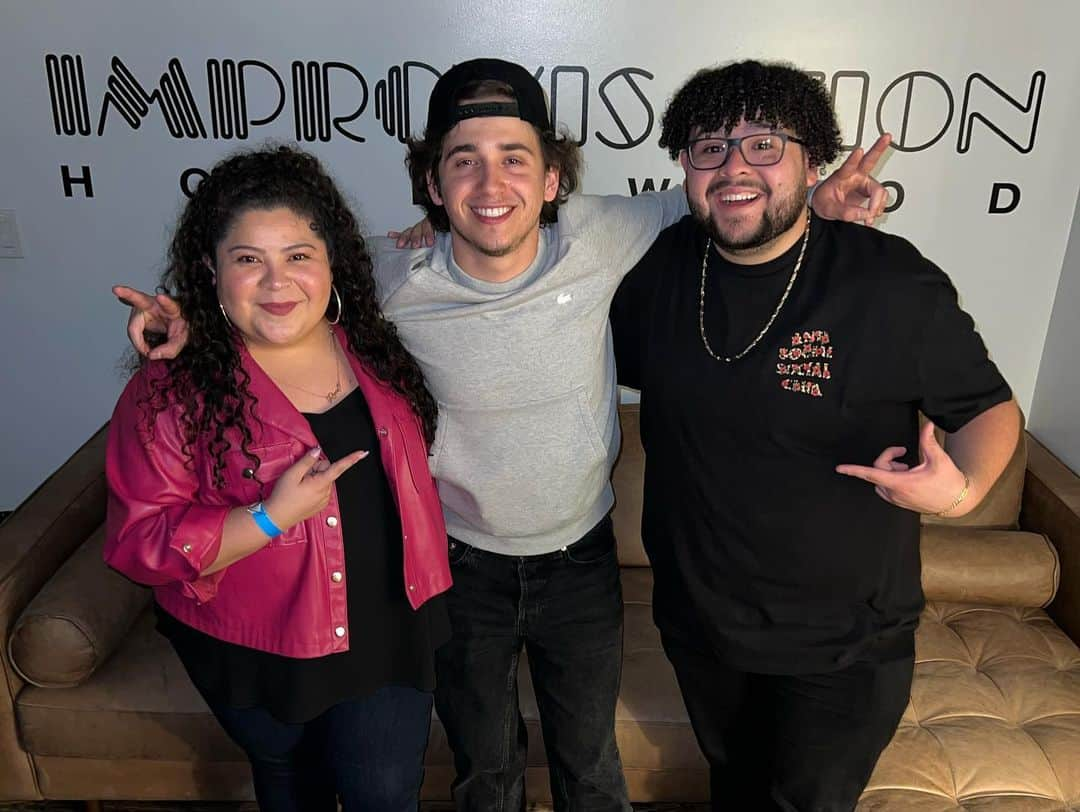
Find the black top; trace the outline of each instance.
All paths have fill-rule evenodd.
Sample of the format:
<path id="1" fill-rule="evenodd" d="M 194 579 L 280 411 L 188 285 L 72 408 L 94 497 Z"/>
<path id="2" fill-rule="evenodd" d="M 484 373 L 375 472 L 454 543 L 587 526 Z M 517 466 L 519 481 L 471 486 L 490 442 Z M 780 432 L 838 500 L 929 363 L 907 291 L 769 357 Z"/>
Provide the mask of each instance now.
<path id="1" fill-rule="evenodd" d="M 406 600 L 403 582 L 403 550 L 400 521 L 380 457 L 380 448 L 368 407 L 359 387 L 323 414 L 304 414 L 326 457 L 334 461 L 358 449 L 369 449 L 369 456 L 345 472 L 336 483 L 344 540 L 350 650 L 310 659 L 289 658 L 225 642 L 187 626 L 158 608 L 158 629 L 169 638 L 192 679 L 209 703 L 238 708 L 263 706 L 282 722 L 308 722 L 339 701 L 362 697 L 390 684 L 408 685 L 427 692 L 434 689 L 434 650 L 449 638 L 450 628 L 443 595 L 435 596 L 414 612 Z"/>
<path id="2" fill-rule="evenodd" d="M 618 290 L 611 312 L 620 383 L 641 390 L 641 432 L 646 455 L 643 538 L 656 578 L 654 609 L 658 625 L 668 633 L 706 642 L 737 668 L 766 673 L 812 673 L 840 669 L 861 655 L 888 650 L 890 637 L 907 648 L 924 601 L 920 585 L 919 515 L 884 502 L 867 482 L 834 473 L 838 463 L 870 464 L 887 446 L 905 445 L 909 465 L 917 461 L 919 410 L 948 432 L 1011 396 L 946 275 L 904 240 L 864 227 L 813 219 L 806 257 L 787 303 L 760 343 L 743 359 L 727 364 L 708 355 L 699 331 L 700 282 L 706 235 L 690 216 L 664 231 Z M 801 245 L 797 244 L 777 260 L 750 268 L 728 263 L 713 251 L 706 282 L 705 328 L 711 346 L 719 356 L 739 353 L 766 323 L 787 284 Z"/>

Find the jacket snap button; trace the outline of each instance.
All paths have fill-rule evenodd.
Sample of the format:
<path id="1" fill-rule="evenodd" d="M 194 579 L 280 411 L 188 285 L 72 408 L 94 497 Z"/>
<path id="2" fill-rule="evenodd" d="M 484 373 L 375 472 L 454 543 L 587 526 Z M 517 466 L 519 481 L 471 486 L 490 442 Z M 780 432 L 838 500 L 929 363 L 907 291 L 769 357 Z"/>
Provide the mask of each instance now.
<path id="1" fill-rule="evenodd" d="M 335 516 L 331 516 L 326 519 L 326 525 L 332 528 L 338 526 L 338 520 Z"/>
<path id="2" fill-rule="evenodd" d="M 331 580 L 336 583 L 341 583 L 343 576 L 340 571 L 336 571 L 331 574 Z"/>
<path id="3" fill-rule="evenodd" d="M 339 626 L 334 629 L 334 633 L 338 638 L 344 637 L 346 633 L 346 629 L 342 626 Z"/>
<path id="4" fill-rule="evenodd" d="M 242 475 L 244 478 L 253 479 L 255 473 L 253 468 L 246 468 L 242 470 Z"/>
<path id="5" fill-rule="evenodd" d="M 384 427 L 379 427 L 377 431 L 379 435 L 384 437 L 387 436 L 388 432 L 386 428 Z"/>
<path id="6" fill-rule="evenodd" d="M 411 591 L 415 590 L 415 586 L 411 584 L 407 588 Z"/>
<path id="7" fill-rule="evenodd" d="M 190 553 L 192 550 L 192 545 L 188 543 L 182 545 L 182 551 L 185 553 Z"/>

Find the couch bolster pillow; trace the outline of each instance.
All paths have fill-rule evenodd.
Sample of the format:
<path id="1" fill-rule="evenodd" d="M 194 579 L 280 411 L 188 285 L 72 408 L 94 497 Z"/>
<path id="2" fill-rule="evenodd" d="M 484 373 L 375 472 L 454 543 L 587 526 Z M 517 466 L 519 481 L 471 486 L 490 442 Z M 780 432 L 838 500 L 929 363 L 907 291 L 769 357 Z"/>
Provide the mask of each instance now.
<path id="1" fill-rule="evenodd" d="M 103 562 L 104 526 L 100 528 L 69 557 L 25 608 L 16 621 L 8 640 L 8 659 L 22 678 L 33 685 L 49 688 L 75 686 L 83 682 L 110 656 L 150 600 L 150 590 L 134 583 L 108 568 Z"/>
<path id="2" fill-rule="evenodd" d="M 1053 600 L 1059 581 L 1059 562 L 1056 550 L 1046 536 L 1031 532 L 931 525 L 923 525 L 921 535 L 922 583 L 927 600 L 1029 607 L 1045 607 Z"/>

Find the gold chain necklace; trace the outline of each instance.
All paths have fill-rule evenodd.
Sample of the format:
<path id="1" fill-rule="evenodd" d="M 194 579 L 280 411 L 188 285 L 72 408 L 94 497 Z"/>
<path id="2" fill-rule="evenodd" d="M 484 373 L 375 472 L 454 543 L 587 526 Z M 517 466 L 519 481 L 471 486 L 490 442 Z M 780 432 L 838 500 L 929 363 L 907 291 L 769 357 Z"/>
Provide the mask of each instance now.
<path id="1" fill-rule="evenodd" d="M 325 398 L 328 404 L 332 403 L 340 394 L 342 390 L 342 386 L 340 356 L 332 329 L 330 333 L 331 346 L 335 357 L 336 385 L 332 390 L 324 394 L 307 389 L 283 380 L 277 380 L 280 384 L 317 397 Z"/>
<path id="2" fill-rule="evenodd" d="M 751 342 L 740 352 L 732 356 L 721 356 L 714 352 L 710 345 L 706 335 L 704 322 L 705 302 L 705 291 L 708 260 L 713 246 L 711 238 L 707 241 L 701 269 L 701 280 L 699 304 L 699 327 L 700 335 L 706 350 L 713 359 L 730 363 L 740 359 L 749 353 L 761 340 L 773 324 L 784 305 L 792 289 L 802 264 L 810 235 L 810 216 L 808 212 L 804 237 L 798 257 L 786 287 L 776 307 L 761 330 Z"/>

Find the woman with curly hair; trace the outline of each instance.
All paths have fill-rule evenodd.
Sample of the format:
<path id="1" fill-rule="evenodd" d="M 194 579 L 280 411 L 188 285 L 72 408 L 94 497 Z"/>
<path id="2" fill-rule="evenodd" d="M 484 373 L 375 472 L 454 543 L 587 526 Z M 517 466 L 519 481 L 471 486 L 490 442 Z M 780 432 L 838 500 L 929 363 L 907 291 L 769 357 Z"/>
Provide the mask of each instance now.
<path id="1" fill-rule="evenodd" d="M 233 155 L 216 165 L 189 201 L 177 226 L 161 286 L 180 304 L 189 324 L 186 350 L 172 361 L 144 361 L 120 397 L 111 425 L 106 466 L 110 495 L 105 556 L 109 565 L 154 589 L 159 624 L 218 721 L 251 761 L 256 796 L 263 810 L 329 810 L 416 809 L 430 719 L 436 647 L 450 636 L 442 594 L 450 585 L 445 526 L 426 458 L 436 423 L 436 407 L 417 365 L 377 306 L 369 256 L 349 207 L 315 158 L 294 148 L 278 147 Z"/>

